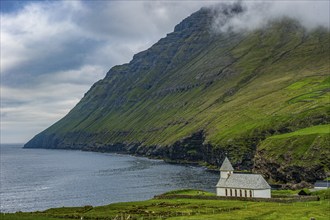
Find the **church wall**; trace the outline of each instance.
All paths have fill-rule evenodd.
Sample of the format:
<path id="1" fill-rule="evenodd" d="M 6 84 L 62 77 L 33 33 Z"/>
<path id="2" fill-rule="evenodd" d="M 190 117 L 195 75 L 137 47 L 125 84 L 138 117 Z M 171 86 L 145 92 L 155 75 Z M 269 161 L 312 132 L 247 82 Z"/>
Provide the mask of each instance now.
<path id="1" fill-rule="evenodd" d="M 216 195 L 219 196 L 226 196 L 225 193 L 225 188 L 218 188 L 217 186 L 216 191 Z"/>
<path id="2" fill-rule="evenodd" d="M 227 195 L 226 192 L 226 188 L 221 188 L 217 187 L 216 190 L 216 194 L 217 196 L 236 197 L 240 197 L 265 198 L 271 198 L 271 190 L 269 189 L 258 189 L 260 190 L 252 189 L 239 189 L 231 188 L 233 189 L 227 188 Z"/>
<path id="3" fill-rule="evenodd" d="M 257 198 L 271 198 L 271 190 L 269 189 L 260 189 L 258 190 L 254 190 L 254 197 Z"/>
<path id="4" fill-rule="evenodd" d="M 228 178 L 229 174 L 233 173 L 230 171 L 220 171 L 220 178 Z"/>

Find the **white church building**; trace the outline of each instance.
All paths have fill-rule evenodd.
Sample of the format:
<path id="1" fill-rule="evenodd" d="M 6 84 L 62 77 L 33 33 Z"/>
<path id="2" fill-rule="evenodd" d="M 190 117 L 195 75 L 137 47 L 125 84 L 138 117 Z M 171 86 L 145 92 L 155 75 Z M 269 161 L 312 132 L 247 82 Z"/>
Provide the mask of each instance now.
<path id="1" fill-rule="evenodd" d="M 233 173 L 234 170 L 230 162 L 227 157 L 226 157 L 220 169 L 220 178 L 218 183 L 216 186 L 216 192 L 217 196 L 234 197 L 267 198 L 271 198 L 271 188 L 264 178 L 259 174 L 243 174 Z"/>

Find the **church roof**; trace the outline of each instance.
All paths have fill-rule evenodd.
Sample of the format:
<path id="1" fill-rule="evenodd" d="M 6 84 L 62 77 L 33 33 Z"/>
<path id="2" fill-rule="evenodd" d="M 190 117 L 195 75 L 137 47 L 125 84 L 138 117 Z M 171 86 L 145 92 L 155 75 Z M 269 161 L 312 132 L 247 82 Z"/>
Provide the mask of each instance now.
<path id="1" fill-rule="evenodd" d="M 226 157 L 222 164 L 221 168 L 220 166 L 220 171 L 234 171 L 234 169 L 231 164 L 228 158 Z"/>
<path id="2" fill-rule="evenodd" d="M 314 185 L 314 187 L 319 187 L 330 188 L 330 185 L 328 181 L 316 181 Z"/>
<path id="3" fill-rule="evenodd" d="M 272 188 L 270 186 L 262 176 L 263 175 L 257 174 L 239 174 L 233 173 L 227 178 L 221 178 L 216 186 L 216 187 L 227 188 L 249 189 L 268 189 Z"/>

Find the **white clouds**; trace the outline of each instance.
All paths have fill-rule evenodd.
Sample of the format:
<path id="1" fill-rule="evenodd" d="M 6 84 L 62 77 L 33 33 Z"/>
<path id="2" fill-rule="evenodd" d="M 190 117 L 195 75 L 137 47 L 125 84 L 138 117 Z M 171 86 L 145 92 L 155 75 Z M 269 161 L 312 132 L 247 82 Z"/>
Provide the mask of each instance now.
<path id="1" fill-rule="evenodd" d="M 101 67 L 103 66 L 96 66 L 86 65 L 84 66 L 83 66 L 79 69 L 75 69 L 64 71 L 55 72 L 50 75 L 41 75 L 39 78 L 40 82 L 37 84 L 48 86 L 48 84 L 54 85 L 62 83 L 81 85 L 88 86 L 91 82 L 95 82 L 95 79 L 99 79 L 103 77 L 105 72 L 109 70 Z"/>
<path id="2" fill-rule="evenodd" d="M 2 103 L 1 110 L 1 143 L 15 142 L 18 143 L 27 140 L 39 132 L 40 132 L 65 115 L 79 100 L 79 98 L 72 98 L 81 96 L 81 90 L 85 89 L 89 86 L 72 86 L 68 84 L 55 84 L 52 86 L 38 86 L 33 89 L 12 88 L 3 86 L 1 88 Z"/>
<path id="3" fill-rule="evenodd" d="M 94 61 L 100 57 L 99 65 L 105 65 L 109 68 L 114 65 L 129 61 L 134 53 L 142 49 L 146 49 L 167 33 L 172 31 L 175 24 L 200 7 L 201 3 L 194 3 L 186 6 L 182 3 L 150 2 L 129 2 L 107 1 L 89 2 L 71 1 L 32 2 L 16 13 L 2 14 L 1 35 L 2 54 L 1 61 L 3 75 L 10 74 L 20 74 L 23 66 L 25 70 L 24 75 L 28 74 L 32 76 L 71 69 L 78 68 L 82 65 L 95 65 Z M 13 80 L 12 77 L 4 77 L 5 81 Z"/>
<path id="4" fill-rule="evenodd" d="M 310 0 L 298 1 L 297 2 L 288 0 L 286 1 L 274 1 L 270 7 L 270 16 L 274 18 L 281 16 L 286 16 L 291 17 L 297 19 L 302 22 L 303 25 L 310 29 L 315 28 L 318 26 L 322 26 L 328 28 L 329 28 L 330 24 L 329 9 L 330 11 L 330 1 L 320 0 L 308 1 Z"/>
<path id="5" fill-rule="evenodd" d="M 330 23 L 329 11 L 330 5 L 330 1 L 318 0 L 311 1 L 307 0 L 294 1 L 290 0 L 275 0 L 273 1 L 240 1 L 230 2 L 230 5 L 234 4 L 241 5 L 243 12 L 236 14 L 234 14 L 229 18 L 220 13 L 216 13 L 215 16 L 213 26 L 213 30 L 217 32 L 237 31 L 252 30 L 265 26 L 269 21 L 283 17 L 287 17 L 295 19 L 301 22 L 301 24 L 308 29 L 312 29 L 321 26 L 325 27 L 329 29 Z M 214 10 L 221 11 L 217 6 Z"/>
<path id="6" fill-rule="evenodd" d="M 64 18 L 60 18 L 57 14 L 60 10 L 56 11 L 51 8 L 60 5 L 60 9 L 64 8 L 59 4 L 49 4 L 51 5 L 34 3 L 26 6 L 23 10 L 16 14 L 1 14 L 1 43 L 2 47 L 1 66 L 1 75 L 12 74 L 21 74 L 22 68 L 27 73 L 34 75 L 42 74 L 46 72 L 50 62 L 46 64 L 42 63 L 56 54 L 55 58 L 61 58 L 64 52 L 68 51 L 64 47 L 77 35 L 74 31 L 75 25 Z M 68 14 L 73 13 L 72 11 L 64 10 L 62 14 Z"/>
<path id="7" fill-rule="evenodd" d="M 1 139 L 2 143 L 11 142 L 19 142 L 26 141 L 34 135 L 40 132 L 61 118 L 70 111 L 80 99 L 90 86 L 90 82 L 95 80 L 93 72 L 100 69 L 87 66 L 80 71 L 71 71 L 52 74 L 49 79 L 44 79 L 42 75 L 38 79 L 39 83 L 34 83 L 33 88 L 24 88 L 17 86 L 13 87 L 1 86 L 1 94 L 2 98 L 1 103 Z"/>
<path id="8" fill-rule="evenodd" d="M 25 141 L 49 126 L 53 123 L 60 119 L 72 109 L 90 87 L 92 83 L 98 79 L 102 78 L 107 69 L 97 66 L 91 66 L 87 65 L 75 70 L 61 71 L 46 75 L 40 75 L 35 78 L 33 84 L 27 87 L 1 85 L 1 140 L 3 143 L 10 142 L 18 142 Z"/>

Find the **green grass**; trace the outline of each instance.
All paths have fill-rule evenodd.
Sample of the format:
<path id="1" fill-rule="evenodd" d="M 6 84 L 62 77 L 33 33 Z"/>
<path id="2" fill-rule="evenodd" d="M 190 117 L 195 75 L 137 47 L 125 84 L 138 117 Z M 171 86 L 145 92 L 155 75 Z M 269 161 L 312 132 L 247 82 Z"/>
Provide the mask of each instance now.
<path id="1" fill-rule="evenodd" d="M 193 196 L 198 195 L 209 196 L 213 196 L 216 194 L 214 193 L 208 192 L 206 191 L 190 189 L 185 189 L 181 190 L 177 190 L 168 192 L 162 195 L 188 195 Z"/>
<path id="2" fill-rule="evenodd" d="M 275 161 L 286 164 L 282 166 L 289 166 L 298 165 L 308 167 L 316 166 L 321 163 L 320 158 L 324 158 L 326 161 L 328 157 L 329 159 L 330 150 L 327 146 L 330 140 L 330 124 L 314 126 L 298 130 L 294 132 L 279 135 L 275 135 L 271 136 L 260 143 L 258 147 L 258 151 L 263 153 L 265 157 L 265 160 Z"/>
<path id="3" fill-rule="evenodd" d="M 262 220 L 281 219 L 287 220 L 300 219 L 304 219 L 308 220 L 312 217 L 323 220 L 328 219 L 330 210 L 329 201 L 329 197 L 323 195 L 329 195 L 330 190 L 324 190 L 313 193 L 321 197 L 321 201 L 309 202 L 279 203 L 271 202 L 258 202 L 246 201 L 224 200 L 184 199 L 155 199 L 138 202 L 133 202 L 117 203 L 104 206 L 94 207 L 80 207 L 56 208 L 47 210 L 42 212 L 3 214 L 0 215 L 0 220 L 12 220 L 16 219 L 29 220 L 33 219 L 38 220 L 80 219 L 81 216 L 85 219 L 96 219 L 100 220 L 107 219 L 125 219 L 129 216 L 133 219 L 212 219 L 258 219 Z M 175 194 L 180 195 L 198 195 L 199 190 L 180 190 L 167 193 L 173 195 Z M 290 195 L 297 192 L 286 191 L 276 191 L 282 195 Z"/>
<path id="4" fill-rule="evenodd" d="M 0 219 L 3 220 L 57 220 L 61 219 L 66 220 L 72 220 L 72 218 L 64 218 L 50 217 L 46 215 L 45 216 L 38 214 L 20 213 L 16 213 L 18 214 L 0 214 Z"/>
<path id="5" fill-rule="evenodd" d="M 330 189 L 325 189 L 327 190 L 321 190 L 312 192 L 311 195 L 319 196 L 321 200 L 330 200 Z"/>
<path id="6" fill-rule="evenodd" d="M 330 135 L 330 124 L 325 124 L 327 125 L 322 125 L 314 126 L 303 129 L 298 130 L 294 132 L 284 134 L 280 135 L 276 135 L 269 137 L 272 139 L 276 139 L 287 138 L 297 136 L 302 136 L 314 134 L 326 134 Z"/>
<path id="7" fill-rule="evenodd" d="M 283 196 L 294 195 L 298 195 L 298 194 L 300 190 L 272 190 L 271 193 L 272 197 L 273 195 L 278 196 Z"/>

